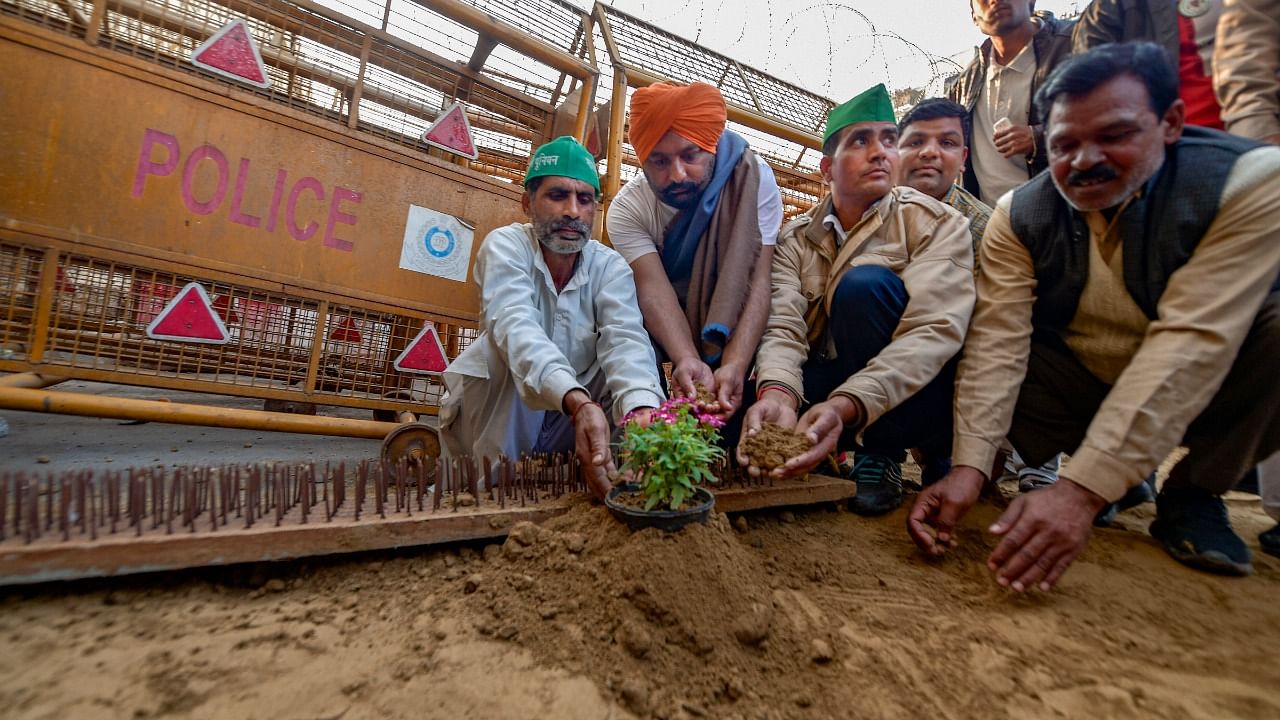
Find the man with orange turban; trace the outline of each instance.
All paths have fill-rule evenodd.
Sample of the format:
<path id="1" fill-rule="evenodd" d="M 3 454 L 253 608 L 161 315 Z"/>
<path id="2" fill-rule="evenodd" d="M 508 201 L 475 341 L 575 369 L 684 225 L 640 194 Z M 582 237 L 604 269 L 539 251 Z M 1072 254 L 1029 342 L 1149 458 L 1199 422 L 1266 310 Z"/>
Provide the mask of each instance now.
<path id="1" fill-rule="evenodd" d="M 699 385 L 716 397 L 711 409 L 729 422 L 722 433 L 727 443 L 736 443 L 746 380 L 768 315 L 772 250 L 782 219 L 781 197 L 770 166 L 749 149 L 744 138 L 726 128 L 727 110 L 720 92 L 713 86 L 697 82 L 684 86 L 660 83 L 637 90 L 631 98 L 629 138 L 641 163 L 642 172 L 621 189 L 609 207 L 606 223 L 609 240 L 633 269 L 641 311 L 661 360 L 672 362 L 673 394 L 696 395 Z"/>

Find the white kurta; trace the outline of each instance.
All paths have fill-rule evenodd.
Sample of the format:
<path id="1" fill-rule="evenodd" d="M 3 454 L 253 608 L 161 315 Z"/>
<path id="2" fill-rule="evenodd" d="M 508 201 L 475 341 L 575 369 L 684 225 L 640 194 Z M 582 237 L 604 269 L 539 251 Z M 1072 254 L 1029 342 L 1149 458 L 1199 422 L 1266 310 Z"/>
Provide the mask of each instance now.
<path id="1" fill-rule="evenodd" d="M 614 423 L 633 408 L 658 406 L 662 400 L 655 356 L 640 315 L 631 270 L 618 253 L 594 240 L 585 244 L 572 277 L 559 294 L 529 224 L 514 224 L 490 232 L 478 252 L 474 275 L 481 292 L 481 335 L 455 359 L 443 376 L 447 391 L 440 408 L 440 436 L 444 456 L 517 456 L 534 448 L 546 412 L 562 412 L 562 399 L 570 390 L 603 387 L 608 397 L 592 397 L 611 408 Z"/>

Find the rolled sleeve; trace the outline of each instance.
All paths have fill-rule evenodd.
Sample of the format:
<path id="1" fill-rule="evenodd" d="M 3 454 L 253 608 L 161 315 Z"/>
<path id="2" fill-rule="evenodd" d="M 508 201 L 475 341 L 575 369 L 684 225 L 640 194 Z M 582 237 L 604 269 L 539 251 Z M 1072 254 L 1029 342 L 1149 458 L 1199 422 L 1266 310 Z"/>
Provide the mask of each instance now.
<path id="1" fill-rule="evenodd" d="M 809 354 L 808 327 L 805 317 L 809 304 L 802 292 L 800 276 L 804 241 L 800 230 L 780 237 L 774 255 L 771 272 L 770 312 L 757 354 L 757 385 L 762 388 L 770 384 L 782 386 L 796 398 L 803 398 L 802 366 Z"/>
<path id="2" fill-rule="evenodd" d="M 1015 235 L 1009 219 L 1010 193 L 998 201 L 980 245 L 976 285 L 977 299 L 958 369 L 955 405 L 955 433 L 953 443 L 953 464 L 969 466 L 988 474 L 1011 423 L 1019 388 L 1025 377 L 1030 350 L 1031 319 L 1036 283 L 1033 262 L 1028 251 Z"/>

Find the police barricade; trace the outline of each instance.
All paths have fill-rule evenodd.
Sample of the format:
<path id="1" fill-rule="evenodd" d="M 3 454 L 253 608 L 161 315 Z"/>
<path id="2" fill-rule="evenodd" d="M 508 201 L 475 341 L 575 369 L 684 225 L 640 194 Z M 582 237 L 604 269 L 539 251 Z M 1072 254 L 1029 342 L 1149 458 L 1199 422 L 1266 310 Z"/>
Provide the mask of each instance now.
<path id="1" fill-rule="evenodd" d="M 370 409 L 385 421 L 436 409 L 442 389 L 438 373 L 476 334 L 478 297 L 469 270 L 479 243 L 491 229 L 521 219 L 519 181 L 533 147 L 553 137 L 558 109 L 571 97 L 568 131 L 583 139 L 598 77 L 589 14 L 558 0 L 470 2 L 457 0 L 2 0 L 0 9 L 0 104 L 5 108 L 0 137 L 6 161 L 0 169 L 0 372 L 0 407 L 381 438 L 392 426 L 384 422 L 331 418 L 259 419 L 189 405 L 181 415 L 157 407 L 37 389 L 69 378 L 259 398 L 278 411 L 322 404 Z"/>

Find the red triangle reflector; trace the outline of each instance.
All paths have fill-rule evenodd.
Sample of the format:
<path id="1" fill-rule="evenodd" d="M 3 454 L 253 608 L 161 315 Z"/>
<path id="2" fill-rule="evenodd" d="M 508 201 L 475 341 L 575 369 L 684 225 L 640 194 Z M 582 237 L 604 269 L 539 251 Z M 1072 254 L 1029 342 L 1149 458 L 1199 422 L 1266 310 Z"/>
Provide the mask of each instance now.
<path id="1" fill-rule="evenodd" d="M 399 355 L 392 364 L 397 371 L 412 373 L 441 373 L 447 369 L 448 363 L 444 351 L 433 323 L 427 322 L 422 330 Z"/>
<path id="2" fill-rule="evenodd" d="M 170 340 L 210 344 L 226 344 L 231 338 L 222 320 L 214 310 L 208 294 L 199 283 L 193 282 L 181 289 L 147 327 L 146 334 L 153 339 Z"/>
<path id="3" fill-rule="evenodd" d="M 244 20 L 236 18 L 225 25 L 193 51 L 190 60 L 196 66 L 230 79 L 250 84 L 262 88 L 270 88 L 271 84 L 257 46 L 252 37 Z"/>
<path id="4" fill-rule="evenodd" d="M 467 119 L 464 105 L 460 102 L 454 104 L 437 118 L 424 134 L 423 139 L 428 144 L 447 151 L 461 155 L 473 160 L 478 159 L 478 151 L 473 141 L 471 128 Z"/>
<path id="5" fill-rule="evenodd" d="M 339 342 L 360 343 L 362 340 L 362 335 L 352 317 L 344 317 L 334 328 L 329 334 L 329 340 Z"/>

